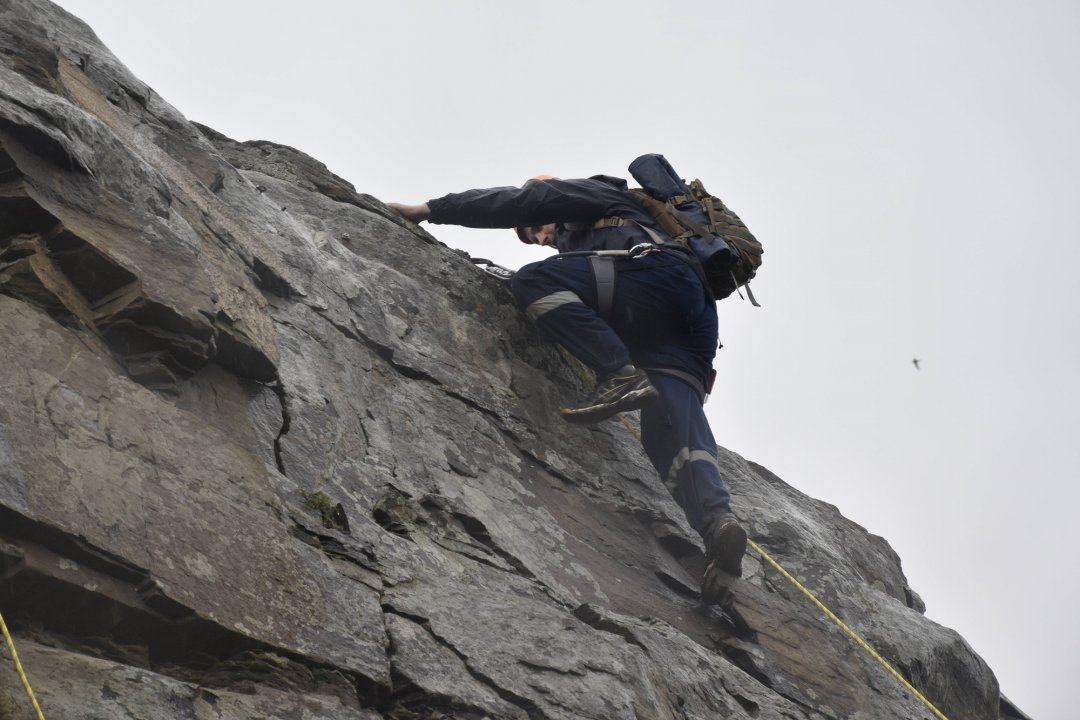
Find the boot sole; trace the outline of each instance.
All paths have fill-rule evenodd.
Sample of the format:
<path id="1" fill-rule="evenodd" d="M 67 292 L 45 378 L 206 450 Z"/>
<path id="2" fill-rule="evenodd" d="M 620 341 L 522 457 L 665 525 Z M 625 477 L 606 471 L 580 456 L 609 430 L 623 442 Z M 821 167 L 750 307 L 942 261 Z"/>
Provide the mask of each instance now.
<path id="1" fill-rule="evenodd" d="M 652 385 L 628 393 L 616 403 L 608 405 L 600 405 L 581 408 L 568 408 L 561 411 L 563 418 L 568 422 L 576 424 L 590 424 L 598 422 L 620 413 L 639 409 L 650 399 L 657 396 L 658 392 Z"/>

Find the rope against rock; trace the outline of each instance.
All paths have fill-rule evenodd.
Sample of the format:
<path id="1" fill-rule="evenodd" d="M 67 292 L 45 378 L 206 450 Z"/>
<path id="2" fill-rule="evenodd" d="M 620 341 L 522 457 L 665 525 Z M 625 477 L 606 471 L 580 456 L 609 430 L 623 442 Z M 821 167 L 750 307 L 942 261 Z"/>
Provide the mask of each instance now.
<path id="1" fill-rule="evenodd" d="M 5 623 L 2 614 L 0 614 L 0 627 L 15 667 L 18 674 L 37 716 L 38 720 L 45 720 L 44 716 L 20 662 L 13 640 Z"/>

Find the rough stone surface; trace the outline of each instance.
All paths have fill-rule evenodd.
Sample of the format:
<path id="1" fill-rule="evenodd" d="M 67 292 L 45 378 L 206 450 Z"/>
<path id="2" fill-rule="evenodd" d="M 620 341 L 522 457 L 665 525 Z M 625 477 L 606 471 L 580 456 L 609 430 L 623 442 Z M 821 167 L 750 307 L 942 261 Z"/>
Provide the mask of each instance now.
<path id="1" fill-rule="evenodd" d="M 298 150 L 266 142 L 239 143 L 187 120 L 123 67 L 84 24 L 45 0 L 0 2 L 0 385 L 0 605 L 48 718 L 257 718 L 434 719 L 930 718 L 930 712 L 753 552 L 724 609 L 700 604 L 701 545 L 626 428 L 615 419 L 590 428 L 563 424 L 555 409 L 583 391 L 574 369 L 512 306 L 507 287 Z M 930 622 L 889 544 L 732 452 L 721 450 L 721 462 L 750 535 L 954 720 L 1025 717 L 1001 695 L 991 670 L 955 632 Z M 6 653 L 0 657 L 0 719 L 30 717 L 28 702 Z"/>

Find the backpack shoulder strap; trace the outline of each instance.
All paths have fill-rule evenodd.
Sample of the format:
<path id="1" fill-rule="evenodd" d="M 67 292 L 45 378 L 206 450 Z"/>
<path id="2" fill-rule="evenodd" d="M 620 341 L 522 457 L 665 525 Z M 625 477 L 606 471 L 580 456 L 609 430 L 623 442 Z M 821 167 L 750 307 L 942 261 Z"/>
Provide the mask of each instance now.
<path id="1" fill-rule="evenodd" d="M 591 225 L 591 229 L 597 229 L 615 227 L 636 226 L 645 232 L 655 245 L 664 245 L 669 242 L 665 237 L 655 230 L 636 221 L 620 217 L 607 217 L 596 221 Z"/>

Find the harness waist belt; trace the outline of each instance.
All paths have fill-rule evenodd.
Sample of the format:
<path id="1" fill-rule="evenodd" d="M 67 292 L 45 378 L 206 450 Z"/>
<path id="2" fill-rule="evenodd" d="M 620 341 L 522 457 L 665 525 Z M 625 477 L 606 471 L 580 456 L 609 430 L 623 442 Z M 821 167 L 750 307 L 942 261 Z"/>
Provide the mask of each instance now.
<path id="1" fill-rule="evenodd" d="M 680 380 L 686 383 L 692 387 L 698 395 L 700 403 L 704 404 L 704 400 L 711 389 L 711 381 L 708 387 L 697 377 L 687 372 L 672 368 L 645 367 L 641 368 L 648 373 L 654 373 L 666 375 Z"/>

